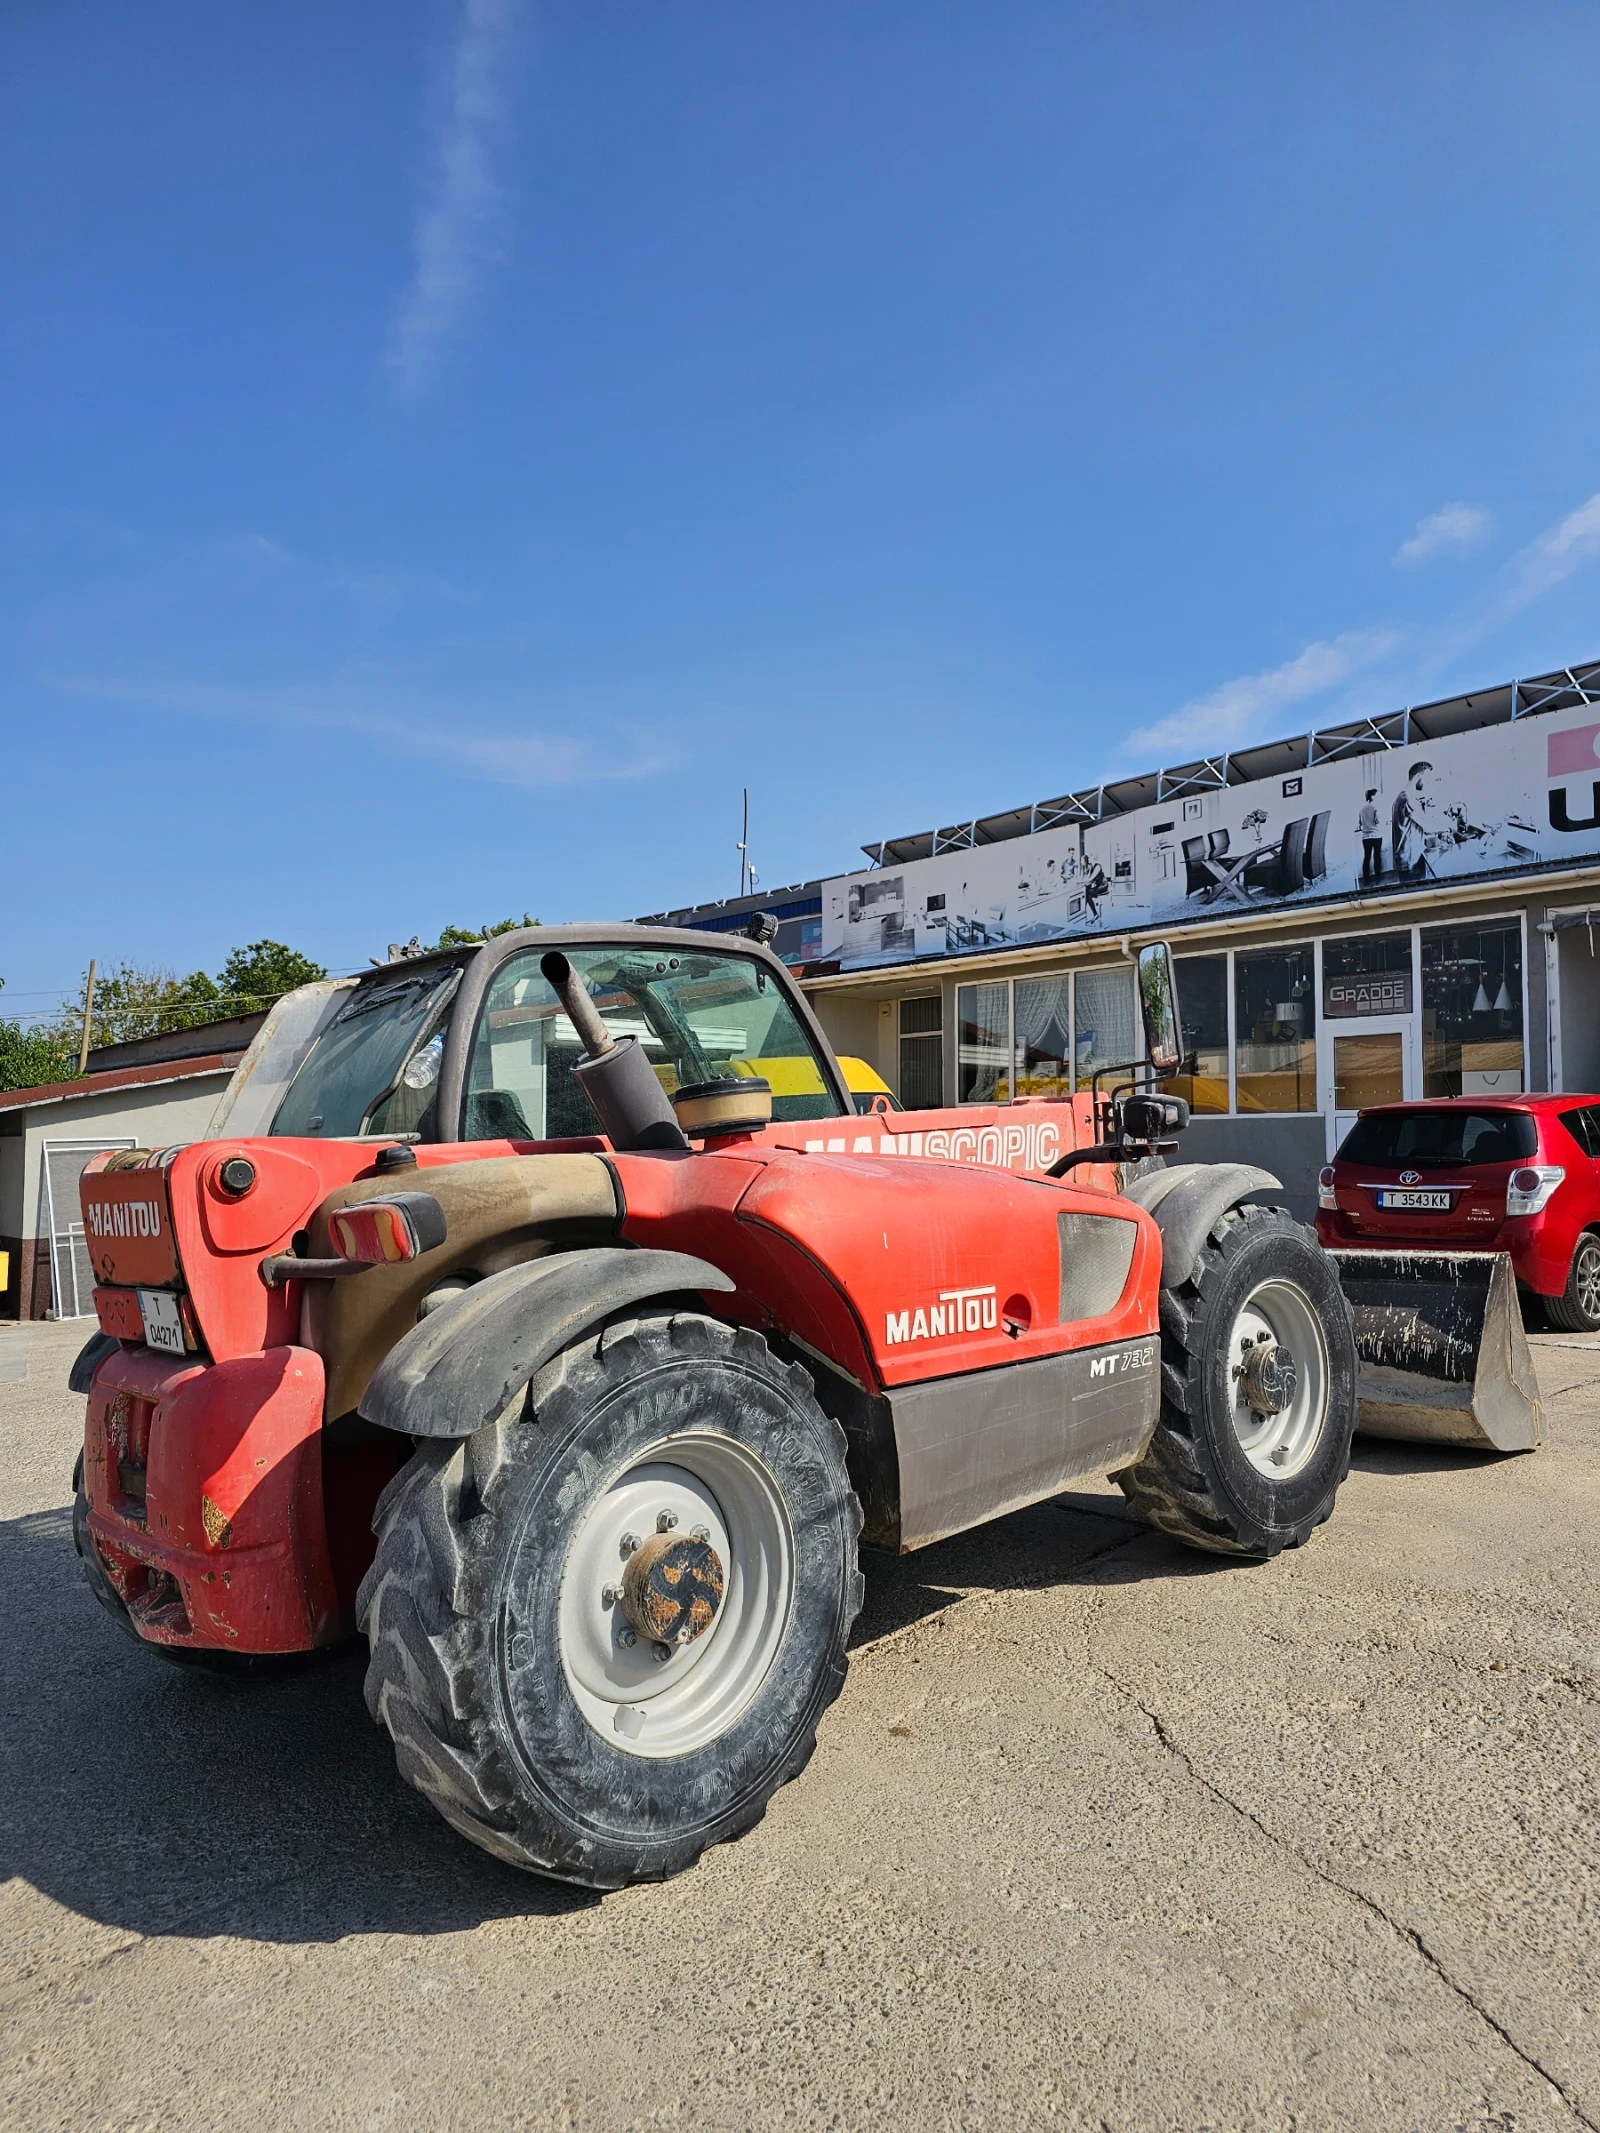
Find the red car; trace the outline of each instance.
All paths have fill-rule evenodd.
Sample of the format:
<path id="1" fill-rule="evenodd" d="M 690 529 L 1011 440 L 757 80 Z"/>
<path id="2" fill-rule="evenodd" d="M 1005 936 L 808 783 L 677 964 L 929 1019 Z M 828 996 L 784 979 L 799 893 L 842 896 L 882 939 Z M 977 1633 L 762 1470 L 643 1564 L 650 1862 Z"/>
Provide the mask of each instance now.
<path id="1" fill-rule="evenodd" d="M 1568 1331 L 1600 1331 L 1600 1096 L 1565 1094 L 1507 1097 L 1461 1097 L 1389 1105 L 1362 1111 L 1319 1180 L 1317 1233 L 1324 1247 L 1428 1248 L 1507 1251 L 1521 1290 L 1538 1296 L 1551 1323 Z"/>

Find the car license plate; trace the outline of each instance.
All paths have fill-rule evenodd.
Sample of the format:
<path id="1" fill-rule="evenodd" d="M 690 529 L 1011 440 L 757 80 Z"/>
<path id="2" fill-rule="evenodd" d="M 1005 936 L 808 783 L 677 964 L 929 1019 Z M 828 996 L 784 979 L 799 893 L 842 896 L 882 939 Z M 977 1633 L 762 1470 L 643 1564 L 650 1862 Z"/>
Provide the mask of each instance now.
<path id="1" fill-rule="evenodd" d="M 167 1291 L 140 1289 L 138 1298 L 146 1345 L 152 1349 L 181 1356 L 186 1353 L 183 1328 L 177 1296 Z"/>
<path id="2" fill-rule="evenodd" d="M 1428 1211 L 1449 1212 L 1452 1205 L 1452 1195 L 1444 1190 L 1382 1189 L 1376 1194 L 1379 1208 L 1404 1211 Z"/>

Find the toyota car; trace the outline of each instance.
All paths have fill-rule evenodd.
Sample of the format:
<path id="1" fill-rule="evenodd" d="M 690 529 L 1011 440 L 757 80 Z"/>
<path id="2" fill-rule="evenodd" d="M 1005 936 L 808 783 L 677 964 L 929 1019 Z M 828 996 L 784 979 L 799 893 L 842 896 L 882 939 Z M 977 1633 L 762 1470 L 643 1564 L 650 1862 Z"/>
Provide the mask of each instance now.
<path id="1" fill-rule="evenodd" d="M 1361 1112 L 1319 1180 L 1317 1232 L 1325 1247 L 1499 1250 L 1509 1253 L 1520 1288 L 1541 1298 L 1549 1322 L 1568 1331 L 1600 1331 L 1600 1096 L 1565 1095 L 1452 1098 L 1383 1106 Z"/>

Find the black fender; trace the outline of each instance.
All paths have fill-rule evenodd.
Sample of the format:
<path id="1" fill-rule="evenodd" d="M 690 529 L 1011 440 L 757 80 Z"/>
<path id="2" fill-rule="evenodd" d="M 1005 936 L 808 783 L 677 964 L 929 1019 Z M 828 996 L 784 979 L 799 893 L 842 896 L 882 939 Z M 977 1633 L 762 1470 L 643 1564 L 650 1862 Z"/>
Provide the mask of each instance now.
<path id="1" fill-rule="evenodd" d="M 467 1437 L 500 1415 L 516 1392 L 556 1353 L 621 1309 L 649 1300 L 732 1291 L 736 1284 L 708 1261 L 667 1251 L 596 1247 L 549 1256 L 490 1276 L 461 1292 L 459 1299 L 430 1312 L 392 1348 L 372 1377 L 358 1409 L 368 1423 L 417 1438 L 451 1439 Z"/>
<path id="2" fill-rule="evenodd" d="M 1122 1195 L 1152 1214 L 1162 1237 L 1162 1287 L 1177 1287 L 1189 1278 L 1202 1245 L 1219 1217 L 1230 1208 L 1259 1193 L 1282 1189 L 1280 1180 L 1260 1167 L 1238 1163 L 1209 1164 L 1191 1161 L 1132 1179 Z"/>
<path id="3" fill-rule="evenodd" d="M 74 1361 L 69 1374 L 68 1385 L 71 1393 L 86 1395 L 90 1392 L 95 1374 L 106 1356 L 118 1350 L 122 1344 L 114 1337 L 98 1331 L 87 1342 Z"/>

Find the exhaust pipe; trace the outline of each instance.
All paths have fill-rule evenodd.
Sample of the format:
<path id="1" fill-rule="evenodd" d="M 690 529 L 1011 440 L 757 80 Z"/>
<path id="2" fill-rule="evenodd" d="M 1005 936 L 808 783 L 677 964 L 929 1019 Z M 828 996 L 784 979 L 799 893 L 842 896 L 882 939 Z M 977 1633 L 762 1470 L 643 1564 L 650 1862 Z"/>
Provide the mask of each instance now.
<path id="1" fill-rule="evenodd" d="M 541 969 L 589 1056 L 573 1068 L 606 1137 L 619 1152 L 686 1148 L 688 1144 L 669 1099 L 636 1037 L 613 1039 L 582 982 L 563 953 L 550 950 L 541 959 Z"/>
<path id="2" fill-rule="evenodd" d="M 1446 1443 L 1507 1452 L 1535 1449 L 1540 1442 L 1541 1414 L 1537 1383 L 1509 1259 L 1503 1252 L 1394 1252 L 1331 1250 L 1353 1316 L 1358 1362 L 1358 1430 L 1369 1435 L 1412 1441 Z"/>

